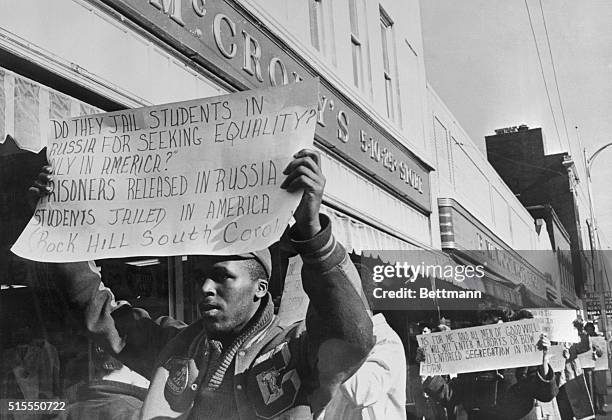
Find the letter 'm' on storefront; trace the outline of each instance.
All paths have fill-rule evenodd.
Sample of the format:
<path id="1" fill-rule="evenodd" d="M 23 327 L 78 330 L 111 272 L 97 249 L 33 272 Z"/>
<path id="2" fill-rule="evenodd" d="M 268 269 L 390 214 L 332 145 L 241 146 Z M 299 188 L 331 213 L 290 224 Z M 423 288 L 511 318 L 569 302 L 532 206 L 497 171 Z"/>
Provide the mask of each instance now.
<path id="1" fill-rule="evenodd" d="M 181 4 L 181 0 L 149 0 L 149 3 L 164 13 L 169 15 L 171 18 L 173 20 L 182 26 L 186 25 L 182 19 Z"/>

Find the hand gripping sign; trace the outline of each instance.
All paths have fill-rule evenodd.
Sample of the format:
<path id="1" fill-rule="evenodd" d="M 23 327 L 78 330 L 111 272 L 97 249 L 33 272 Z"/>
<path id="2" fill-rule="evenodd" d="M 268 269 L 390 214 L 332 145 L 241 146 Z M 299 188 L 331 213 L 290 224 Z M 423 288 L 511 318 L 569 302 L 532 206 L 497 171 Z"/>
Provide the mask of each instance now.
<path id="1" fill-rule="evenodd" d="M 40 200 L 32 218 L 12 248 L 15 254 L 33 260 L 51 262 L 64 262 L 132 256 L 163 256 L 193 254 L 237 254 L 267 247 L 280 238 L 301 198 L 300 192 L 289 193 L 279 187 L 285 177 L 282 172 L 297 151 L 312 145 L 317 113 L 318 78 L 281 87 L 249 91 L 216 97 L 122 111 L 77 117 L 50 123 L 47 156 L 53 170 L 50 194 Z"/>

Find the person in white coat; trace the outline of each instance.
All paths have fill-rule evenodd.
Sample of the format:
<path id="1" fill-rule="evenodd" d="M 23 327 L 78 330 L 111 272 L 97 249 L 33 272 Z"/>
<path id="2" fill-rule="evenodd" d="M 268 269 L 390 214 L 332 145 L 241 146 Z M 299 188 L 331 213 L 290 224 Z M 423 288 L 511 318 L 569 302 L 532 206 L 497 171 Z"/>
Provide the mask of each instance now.
<path id="1" fill-rule="evenodd" d="M 321 420 L 406 420 L 405 408 L 406 392 L 406 359 L 403 345 L 399 336 L 388 324 L 382 314 L 375 314 L 372 319 L 375 343 L 366 360 L 356 373 L 343 383 L 323 412 L 316 419 Z"/>

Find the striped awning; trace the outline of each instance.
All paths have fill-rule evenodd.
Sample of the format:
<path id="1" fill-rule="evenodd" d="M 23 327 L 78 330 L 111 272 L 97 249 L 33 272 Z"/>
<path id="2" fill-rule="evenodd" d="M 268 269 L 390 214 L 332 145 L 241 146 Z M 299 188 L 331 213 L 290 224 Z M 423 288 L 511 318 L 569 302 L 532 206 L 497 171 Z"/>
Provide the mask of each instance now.
<path id="1" fill-rule="evenodd" d="M 38 153 L 47 145 L 47 128 L 51 119 L 62 119 L 71 117 L 98 113 L 104 111 L 10 71 L 0 68 L 0 144 L 4 143 L 9 135 L 20 149 Z"/>

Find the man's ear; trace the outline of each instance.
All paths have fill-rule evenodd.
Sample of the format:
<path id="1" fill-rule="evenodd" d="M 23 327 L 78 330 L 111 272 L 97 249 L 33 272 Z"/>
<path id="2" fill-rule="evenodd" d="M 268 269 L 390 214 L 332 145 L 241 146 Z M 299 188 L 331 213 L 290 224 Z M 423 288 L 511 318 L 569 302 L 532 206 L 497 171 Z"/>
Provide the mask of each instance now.
<path id="1" fill-rule="evenodd" d="M 255 294 L 256 297 L 260 299 L 264 297 L 268 292 L 268 280 L 264 279 L 258 279 Z"/>

